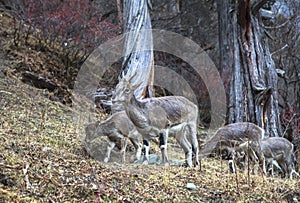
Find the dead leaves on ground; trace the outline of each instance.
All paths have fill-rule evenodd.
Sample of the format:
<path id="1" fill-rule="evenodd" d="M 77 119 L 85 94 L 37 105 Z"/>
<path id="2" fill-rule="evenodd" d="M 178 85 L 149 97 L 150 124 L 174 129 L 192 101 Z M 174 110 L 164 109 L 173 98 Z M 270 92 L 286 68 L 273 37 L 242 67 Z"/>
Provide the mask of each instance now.
<path id="1" fill-rule="evenodd" d="M 213 159 L 202 160 L 202 170 L 184 168 L 177 166 L 164 167 L 164 166 L 132 164 L 121 165 L 112 163 L 104 164 L 93 159 L 85 150 L 77 137 L 77 127 L 73 122 L 73 110 L 46 99 L 41 91 L 15 81 L 0 80 L 0 197 L 0 202 L 137 202 L 213 202 L 217 201 L 254 202 L 260 201 L 267 202 L 288 202 L 300 200 L 299 190 L 300 186 L 299 180 L 292 180 L 250 175 L 250 180 L 246 174 L 229 174 L 226 162 Z M 196 190 L 187 189 L 187 182 L 196 185 Z"/>

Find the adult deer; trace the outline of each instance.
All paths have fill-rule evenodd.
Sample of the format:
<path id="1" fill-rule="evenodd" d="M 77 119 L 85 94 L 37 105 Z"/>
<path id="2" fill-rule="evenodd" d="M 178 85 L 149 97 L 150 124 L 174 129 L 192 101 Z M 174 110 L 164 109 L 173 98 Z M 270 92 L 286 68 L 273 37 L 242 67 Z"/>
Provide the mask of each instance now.
<path id="1" fill-rule="evenodd" d="M 118 85 L 113 102 L 118 103 L 123 105 L 128 116 L 143 137 L 145 149 L 145 158 L 148 163 L 150 143 L 149 140 L 156 137 L 160 137 L 160 147 L 162 155 L 162 163 L 168 163 L 167 146 L 168 135 L 174 136 L 184 151 L 187 166 L 192 167 L 194 162 L 194 166 L 199 166 L 198 155 L 198 144 L 196 132 L 198 113 L 198 107 L 193 103 L 184 97 L 180 96 L 171 96 L 151 98 L 147 98 L 139 100 L 133 95 L 137 86 L 132 86 L 130 80 L 134 77 L 128 78 L 124 74 Z"/>
<path id="2" fill-rule="evenodd" d="M 213 151 L 219 152 L 223 152 L 225 151 L 230 159 L 233 159 L 233 157 L 242 152 L 245 154 L 245 157 L 249 158 L 257 163 L 257 159 L 262 166 L 265 173 L 264 159 L 261 152 L 260 142 L 264 135 L 264 130 L 258 126 L 252 123 L 246 122 L 240 122 L 236 123 L 233 123 L 220 128 L 210 137 L 208 138 L 200 152 L 200 157 L 202 158 L 208 155 Z M 245 148 L 244 142 L 251 141 L 249 145 Z M 233 173 L 235 168 L 230 168 Z M 233 164 L 233 161 L 228 162 Z"/>
<path id="3" fill-rule="evenodd" d="M 86 136 L 85 141 L 87 145 L 96 138 L 100 136 L 105 136 L 109 139 L 109 143 L 104 161 L 106 164 L 110 159 L 111 151 L 117 144 L 121 146 L 122 162 L 125 163 L 125 156 L 127 144 L 127 139 L 130 139 L 136 150 L 136 159 L 140 159 L 141 155 L 141 145 L 138 139 L 140 135 L 131 121 L 128 117 L 124 110 L 113 114 L 103 122 L 98 122 L 90 124 L 85 128 Z"/>

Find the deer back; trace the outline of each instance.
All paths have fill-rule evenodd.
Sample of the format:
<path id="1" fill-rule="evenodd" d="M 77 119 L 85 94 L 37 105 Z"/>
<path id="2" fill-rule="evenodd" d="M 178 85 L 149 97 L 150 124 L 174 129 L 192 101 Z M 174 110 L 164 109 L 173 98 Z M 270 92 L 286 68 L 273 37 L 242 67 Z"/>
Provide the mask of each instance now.
<path id="1" fill-rule="evenodd" d="M 135 128 L 133 124 L 129 118 L 128 117 L 125 111 L 121 111 L 121 112 L 114 113 L 111 117 L 111 123 L 113 123 L 113 128 L 118 130 L 119 133 L 125 136 L 127 136 L 130 132 L 134 130 Z"/>
<path id="2" fill-rule="evenodd" d="M 184 97 L 180 96 L 165 96 L 167 97 L 148 98 L 141 100 L 135 102 L 138 104 L 132 104 L 137 108 L 140 113 L 144 115 L 145 119 L 150 125 L 157 126 L 160 128 L 164 128 L 168 126 L 176 125 L 182 123 L 182 122 L 197 121 L 198 111 L 198 107 L 193 103 Z M 134 115 L 131 115 L 130 118 L 134 117 Z"/>
<path id="3" fill-rule="evenodd" d="M 285 159 L 289 157 L 292 157 L 293 149 L 293 144 L 286 139 L 281 137 L 268 137 L 270 138 L 263 139 L 261 142 L 261 148 L 263 153 L 266 158 L 275 158 L 279 156 L 282 156 L 282 159 Z"/>
<path id="4" fill-rule="evenodd" d="M 245 142 L 250 141 L 251 141 L 253 147 L 258 148 L 260 148 L 260 141 L 264 134 L 264 130 L 258 126 L 252 123 L 246 122 L 239 122 L 237 123 L 233 123 L 225 126 L 218 129 L 214 135 L 208 138 L 204 145 L 204 146 L 201 151 L 201 155 L 203 156 L 207 156 L 209 154 L 214 150 L 221 147 L 224 148 L 233 148 Z"/>
<path id="5" fill-rule="evenodd" d="M 103 121 L 90 124 L 85 128 L 86 136 L 86 141 L 90 141 L 100 136 L 106 136 L 113 137 L 115 132 L 116 132 L 123 135 L 123 136 L 127 136 L 130 132 L 134 130 L 135 128 L 133 124 L 130 120 L 124 110 L 113 114 Z"/>

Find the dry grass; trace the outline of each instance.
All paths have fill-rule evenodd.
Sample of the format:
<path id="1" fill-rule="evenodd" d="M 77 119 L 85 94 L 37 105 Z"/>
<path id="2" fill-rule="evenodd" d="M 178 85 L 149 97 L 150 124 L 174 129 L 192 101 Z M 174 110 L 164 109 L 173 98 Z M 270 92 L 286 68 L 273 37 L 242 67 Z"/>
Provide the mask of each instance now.
<path id="1" fill-rule="evenodd" d="M 249 180 L 247 174 L 240 173 L 236 175 L 228 173 L 226 162 L 213 159 L 202 160 L 202 170 L 190 169 L 177 166 L 171 166 L 167 167 L 151 165 L 147 166 L 134 164 L 104 164 L 95 160 L 86 153 L 79 140 L 76 132 L 79 128 L 73 121 L 74 114 L 72 109 L 46 99 L 41 91 L 8 78 L 3 78 L 0 82 L 0 163 L 0 202 L 7 202 L 78 202 L 102 202 L 117 201 L 140 202 L 213 202 L 217 201 L 244 202 L 292 202 L 300 199 L 300 185 L 299 180 L 291 180 L 251 175 Z M 185 187 L 188 182 L 197 185 L 198 190 L 190 190 Z M 178 152 L 177 157 L 184 156 Z"/>

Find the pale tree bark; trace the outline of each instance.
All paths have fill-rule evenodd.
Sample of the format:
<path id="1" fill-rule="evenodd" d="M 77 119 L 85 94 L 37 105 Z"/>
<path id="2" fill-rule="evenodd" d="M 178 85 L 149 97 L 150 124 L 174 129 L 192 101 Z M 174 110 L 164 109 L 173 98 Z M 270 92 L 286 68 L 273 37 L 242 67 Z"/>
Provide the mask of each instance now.
<path id="1" fill-rule="evenodd" d="M 152 32 L 137 32 L 143 30 L 151 30 L 151 21 L 149 13 L 149 9 L 152 6 L 150 0 L 141 0 L 137 1 L 133 0 L 124 0 L 123 9 L 124 16 L 123 21 L 125 38 L 124 49 L 124 60 L 122 66 L 122 74 L 125 74 L 127 78 L 132 78 L 131 83 L 134 85 L 139 85 L 135 92 L 136 98 L 152 97 L 153 93 L 154 63 L 153 58 L 153 49 Z M 113 106 L 113 111 L 117 111 L 123 109 L 119 104 L 115 103 Z M 116 87 L 116 92 L 119 92 L 117 88 L 124 89 L 118 85 Z M 143 51 L 138 50 L 142 49 Z"/>
<path id="2" fill-rule="evenodd" d="M 282 136 L 279 116 L 277 82 L 277 75 L 274 62 L 271 57 L 267 38 L 262 27 L 262 21 L 260 16 L 259 9 L 268 1 L 264 0 L 259 1 L 241 0 L 237 1 L 233 0 L 218 0 L 220 52 L 220 68 L 225 86 L 229 93 L 228 110 L 228 123 L 232 123 L 246 121 L 255 123 L 264 128 L 266 132 L 266 136 Z"/>
<path id="3" fill-rule="evenodd" d="M 131 0 L 124 0 L 124 17 L 123 21 L 124 29 L 124 33 L 134 33 L 126 36 L 125 43 L 125 57 L 123 63 L 124 70 L 126 75 L 130 77 L 134 75 L 134 79 L 130 81 L 134 84 L 139 84 L 139 86 L 135 92 L 135 96 L 138 98 L 142 98 L 146 96 L 152 96 L 152 89 L 154 74 L 153 48 L 152 33 L 150 32 L 136 32 L 134 31 L 149 30 L 152 28 L 149 10 L 152 6 L 149 0 L 141 0 L 137 1 Z M 142 51 L 136 50 L 139 48 L 144 49 L 151 49 L 149 50 Z"/>
<path id="4" fill-rule="evenodd" d="M 130 0 L 124 0 L 124 17 L 123 21 L 124 29 L 124 33 L 133 33 L 129 35 L 126 35 L 124 49 L 125 57 L 123 63 L 123 65 L 126 76 L 131 76 L 135 75 L 133 80 L 130 81 L 134 84 L 140 84 L 135 93 L 138 98 L 141 98 L 148 94 L 148 95 L 152 96 L 152 92 L 146 92 L 145 87 L 153 82 L 153 77 L 154 64 L 153 59 L 153 50 L 152 32 L 134 32 L 136 31 L 147 30 L 151 30 L 151 21 L 149 11 L 149 0 L 142 0 L 138 1 Z M 151 49 L 152 50 L 138 51 L 139 48 Z"/>
<path id="5" fill-rule="evenodd" d="M 149 8 L 152 6 L 150 0 L 141 0 L 137 1 L 133 0 L 124 0 L 123 8 L 124 8 L 123 14 L 124 14 L 123 20 L 124 32 L 125 36 L 124 51 L 124 58 L 122 66 L 122 74 L 126 75 L 126 77 L 133 78 L 131 81 L 134 85 L 139 85 L 135 92 L 135 96 L 138 98 L 151 97 L 153 93 L 154 64 L 153 57 L 153 47 L 152 36 L 151 32 L 137 32 L 143 30 L 151 30 L 151 21 L 149 13 Z M 112 107 L 112 112 L 118 111 L 124 109 L 119 103 L 114 103 Z M 120 85 L 116 85 L 116 92 L 120 92 L 117 88 L 124 89 Z M 145 49 L 145 50 L 141 51 L 138 49 Z"/>

